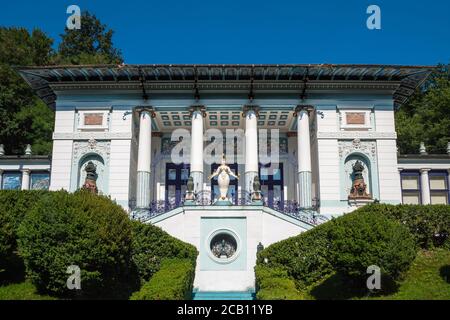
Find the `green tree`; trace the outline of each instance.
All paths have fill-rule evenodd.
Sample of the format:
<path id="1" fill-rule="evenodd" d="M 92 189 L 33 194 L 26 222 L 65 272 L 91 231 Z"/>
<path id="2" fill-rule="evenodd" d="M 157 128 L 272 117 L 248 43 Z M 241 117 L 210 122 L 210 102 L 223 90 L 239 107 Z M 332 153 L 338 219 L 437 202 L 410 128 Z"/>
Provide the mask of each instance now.
<path id="1" fill-rule="evenodd" d="M 427 147 L 428 153 L 445 153 L 447 145 L 450 140 L 450 65 L 440 65 L 432 74 L 426 84 L 412 97 L 408 103 L 400 107 L 396 114 L 396 125 L 400 152 L 404 154 L 411 153 L 418 153 L 420 142 L 423 141 Z"/>
<path id="2" fill-rule="evenodd" d="M 6 154 L 23 154 L 25 145 L 29 143 L 33 145 L 33 153 L 38 154 L 49 154 L 51 150 L 51 139 L 54 115 L 52 111 L 40 100 L 36 97 L 31 89 L 12 67 L 15 66 L 42 65 L 48 64 L 53 53 L 52 47 L 53 41 L 37 28 L 30 33 L 25 28 L 10 28 L 0 27 L 0 143 L 5 144 Z"/>
<path id="3" fill-rule="evenodd" d="M 81 17 L 81 29 L 77 30 L 70 30 L 66 28 L 64 34 L 61 34 L 62 41 L 59 47 L 58 53 L 54 59 L 54 63 L 61 64 L 119 64 L 123 62 L 120 50 L 114 48 L 112 38 L 114 32 L 101 22 L 95 15 L 91 15 L 88 11 L 84 11 Z"/>

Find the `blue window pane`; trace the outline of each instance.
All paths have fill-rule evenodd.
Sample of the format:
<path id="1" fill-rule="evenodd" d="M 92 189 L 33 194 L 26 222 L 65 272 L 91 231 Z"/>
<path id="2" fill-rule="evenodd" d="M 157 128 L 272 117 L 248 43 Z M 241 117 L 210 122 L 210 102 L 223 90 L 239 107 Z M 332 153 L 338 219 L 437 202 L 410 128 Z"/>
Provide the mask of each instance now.
<path id="1" fill-rule="evenodd" d="M 20 190 L 21 188 L 21 183 L 22 177 L 21 173 L 5 173 L 3 174 L 2 185 L 2 189 L 7 190 Z"/>
<path id="2" fill-rule="evenodd" d="M 281 180 L 281 170 L 279 169 L 275 169 L 273 172 L 273 180 Z"/>
<path id="3" fill-rule="evenodd" d="M 189 169 L 181 169 L 181 179 L 184 180 L 188 180 L 189 176 Z"/>
<path id="4" fill-rule="evenodd" d="M 31 176 L 31 184 L 30 188 L 33 190 L 47 190 L 49 189 L 50 181 L 50 177 L 48 173 L 32 173 Z"/>

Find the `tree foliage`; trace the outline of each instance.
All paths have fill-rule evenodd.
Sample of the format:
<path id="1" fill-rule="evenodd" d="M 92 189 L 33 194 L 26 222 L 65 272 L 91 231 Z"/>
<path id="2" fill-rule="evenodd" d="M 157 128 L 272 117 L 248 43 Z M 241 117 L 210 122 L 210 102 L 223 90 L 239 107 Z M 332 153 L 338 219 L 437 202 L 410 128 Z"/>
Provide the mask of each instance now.
<path id="1" fill-rule="evenodd" d="M 95 15 L 91 15 L 88 11 L 84 11 L 81 17 L 81 30 L 73 30 L 65 29 L 65 33 L 61 35 L 62 42 L 60 43 L 58 53 L 53 61 L 58 64 L 73 64 L 77 65 L 88 64 L 118 64 L 123 62 L 120 50 L 116 49 L 113 44 L 112 39 L 114 32 L 101 22 Z"/>
<path id="2" fill-rule="evenodd" d="M 114 32 L 88 12 L 83 12 L 81 30 L 67 30 L 61 35 L 62 41 L 57 51 L 52 48 L 53 40 L 40 30 L 36 29 L 30 32 L 24 28 L 12 28 L 0 27 L 0 143 L 5 145 L 6 154 L 23 154 L 26 144 L 32 144 L 34 154 L 50 154 L 52 147 L 52 135 L 54 120 L 54 114 L 33 92 L 30 88 L 14 69 L 14 66 L 38 66 L 58 64 L 117 64 L 122 62 L 121 52 L 113 46 L 112 37 Z"/>
<path id="3" fill-rule="evenodd" d="M 51 150 L 51 137 L 53 126 L 53 112 L 40 100 L 36 97 L 31 89 L 13 68 L 13 66 L 44 65 L 49 63 L 53 52 L 52 47 L 53 40 L 48 37 L 41 31 L 36 29 L 30 33 L 25 28 L 8 28 L 0 27 L 0 143 L 5 144 L 6 152 L 12 154 L 23 154 L 25 145 L 29 143 L 33 145 L 33 152 L 39 154 L 49 154 Z"/>
<path id="4" fill-rule="evenodd" d="M 432 74 L 426 84 L 412 97 L 408 103 L 400 107 L 396 114 L 396 127 L 398 135 L 399 151 L 404 154 L 411 154 L 418 153 L 420 142 L 424 142 L 429 153 L 446 153 L 447 144 L 450 140 L 450 65 L 440 65 Z"/>

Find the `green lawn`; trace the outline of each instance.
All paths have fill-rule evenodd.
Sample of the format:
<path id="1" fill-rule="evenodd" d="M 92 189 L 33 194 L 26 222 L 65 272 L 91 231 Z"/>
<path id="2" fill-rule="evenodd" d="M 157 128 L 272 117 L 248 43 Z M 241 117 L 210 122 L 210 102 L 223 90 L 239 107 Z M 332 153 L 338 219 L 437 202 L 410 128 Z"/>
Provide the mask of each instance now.
<path id="1" fill-rule="evenodd" d="M 0 300 L 57 300 L 49 296 L 43 295 L 38 294 L 35 287 L 29 281 L 25 281 L 25 282 L 0 286 Z"/>
<path id="2" fill-rule="evenodd" d="M 397 292 L 391 295 L 384 297 L 384 299 L 405 300 L 450 300 L 450 250 L 439 249 L 434 251 L 424 251 L 420 252 L 407 273 L 405 278 L 401 283 Z"/>
<path id="3" fill-rule="evenodd" d="M 309 299 L 372 299 L 395 300 L 450 300 L 450 250 L 441 249 L 437 249 L 432 251 L 420 251 L 410 268 L 396 288 L 382 281 L 382 285 L 390 287 L 392 293 L 378 296 L 369 295 L 368 290 L 354 290 L 352 284 L 346 279 L 338 274 L 334 274 L 308 289 L 306 295 Z"/>

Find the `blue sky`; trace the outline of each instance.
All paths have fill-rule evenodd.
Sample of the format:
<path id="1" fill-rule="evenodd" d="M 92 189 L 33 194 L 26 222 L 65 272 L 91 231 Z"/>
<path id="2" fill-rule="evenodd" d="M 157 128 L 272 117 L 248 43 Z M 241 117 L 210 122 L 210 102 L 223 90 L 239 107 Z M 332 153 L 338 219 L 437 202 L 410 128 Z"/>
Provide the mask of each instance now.
<path id="1" fill-rule="evenodd" d="M 114 44 L 122 50 L 126 63 L 203 63 L 355 63 L 431 65 L 450 62 L 450 0 L 409 1 L 403 0 L 373 1 L 359 0 L 271 1 L 227 0 L 191 1 L 99 0 L 91 1 L 73 0 L 21 1 L 2 1 L 0 9 L 0 26 L 39 27 L 58 42 L 67 18 L 66 9 L 70 4 L 77 4 L 84 10 L 89 10 L 115 31 Z M 371 3 L 381 7 L 382 30 L 371 30 L 366 29 L 366 9 Z"/>

